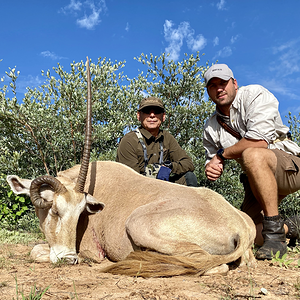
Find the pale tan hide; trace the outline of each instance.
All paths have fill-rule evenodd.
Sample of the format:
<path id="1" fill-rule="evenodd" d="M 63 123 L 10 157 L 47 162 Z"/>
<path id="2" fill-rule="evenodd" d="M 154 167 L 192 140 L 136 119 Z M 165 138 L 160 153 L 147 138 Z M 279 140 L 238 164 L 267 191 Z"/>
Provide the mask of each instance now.
<path id="1" fill-rule="evenodd" d="M 206 271 L 213 273 L 214 271 L 224 273 L 224 264 L 236 261 L 243 266 L 246 262 L 255 266 L 255 261 L 251 248 L 255 235 L 255 225 L 247 215 L 233 207 L 219 194 L 207 188 L 195 188 L 144 177 L 126 166 L 115 162 L 102 161 L 90 163 L 88 175 L 84 191 L 89 194 L 81 199 L 72 199 L 71 195 L 65 202 L 62 195 L 56 197 L 47 187 L 43 187 L 46 191 L 41 193 L 49 201 L 53 201 L 52 209 L 37 213 L 41 222 L 41 227 L 45 234 L 50 247 L 50 257 L 51 261 L 67 256 L 73 263 L 77 261 L 76 252 L 100 262 L 104 257 L 104 253 L 110 260 L 119 262 L 104 271 L 113 273 L 147 277 L 154 276 L 170 276 L 182 274 L 202 274 Z M 77 180 L 80 165 L 59 173 L 57 179 L 66 186 L 69 191 Z M 27 193 L 28 183 L 15 176 L 8 176 L 8 181 L 15 193 Z M 95 205 L 99 200 L 106 205 L 102 212 L 96 213 L 103 207 Z M 70 237 L 66 238 L 66 234 L 60 234 L 65 230 Z M 61 235 L 65 238 L 56 239 L 56 235 Z M 57 213 L 53 214 L 54 205 Z M 75 235 L 77 222 L 77 238 Z M 63 217 L 57 221 L 62 213 Z M 85 210 L 86 204 L 89 211 Z"/>

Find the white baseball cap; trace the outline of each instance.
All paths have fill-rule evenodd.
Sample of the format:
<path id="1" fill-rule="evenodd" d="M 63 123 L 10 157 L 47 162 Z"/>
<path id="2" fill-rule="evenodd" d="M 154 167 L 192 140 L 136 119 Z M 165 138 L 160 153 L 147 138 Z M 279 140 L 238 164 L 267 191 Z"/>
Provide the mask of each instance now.
<path id="1" fill-rule="evenodd" d="M 208 83 L 211 79 L 216 77 L 225 80 L 229 80 L 230 78 L 234 78 L 234 76 L 232 70 L 225 64 L 214 64 L 206 71 L 204 75 L 205 85 L 207 86 Z"/>

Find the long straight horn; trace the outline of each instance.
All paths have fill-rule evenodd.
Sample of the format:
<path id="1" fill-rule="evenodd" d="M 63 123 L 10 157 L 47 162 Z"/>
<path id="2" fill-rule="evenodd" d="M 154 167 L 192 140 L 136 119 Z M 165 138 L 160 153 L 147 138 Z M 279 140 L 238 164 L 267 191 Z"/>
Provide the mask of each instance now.
<path id="1" fill-rule="evenodd" d="M 91 145 L 91 141 L 92 123 L 91 118 L 92 120 L 92 111 L 91 80 L 89 62 L 88 56 L 87 58 L 86 68 L 87 70 L 87 105 L 86 126 L 85 138 L 84 147 L 82 161 L 81 165 L 77 182 L 75 188 L 76 191 L 82 193 L 84 190 L 89 164 Z"/>

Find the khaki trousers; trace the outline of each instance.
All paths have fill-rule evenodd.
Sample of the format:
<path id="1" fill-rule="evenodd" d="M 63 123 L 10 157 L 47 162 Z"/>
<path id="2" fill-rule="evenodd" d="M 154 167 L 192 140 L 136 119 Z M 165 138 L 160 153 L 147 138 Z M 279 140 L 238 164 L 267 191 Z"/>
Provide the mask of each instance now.
<path id="1" fill-rule="evenodd" d="M 286 196 L 300 189 L 300 157 L 288 154 L 282 150 L 272 149 L 277 158 L 277 166 L 275 176 L 277 182 L 278 188 L 278 196 L 279 202 Z M 241 210 L 248 214 L 253 220 L 255 224 L 261 223 L 263 220 L 263 214 L 261 206 L 254 196 L 251 190 L 246 174 L 241 174 L 240 179 L 244 186 L 245 193 L 245 197 L 241 207 Z"/>

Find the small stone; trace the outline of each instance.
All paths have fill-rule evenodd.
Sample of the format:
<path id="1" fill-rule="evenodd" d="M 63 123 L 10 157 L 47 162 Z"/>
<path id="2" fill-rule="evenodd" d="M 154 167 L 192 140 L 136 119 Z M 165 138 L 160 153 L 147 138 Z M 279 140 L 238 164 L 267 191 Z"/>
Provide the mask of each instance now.
<path id="1" fill-rule="evenodd" d="M 267 289 L 263 288 L 261 288 L 261 292 L 263 295 L 267 295 L 268 293 Z"/>

